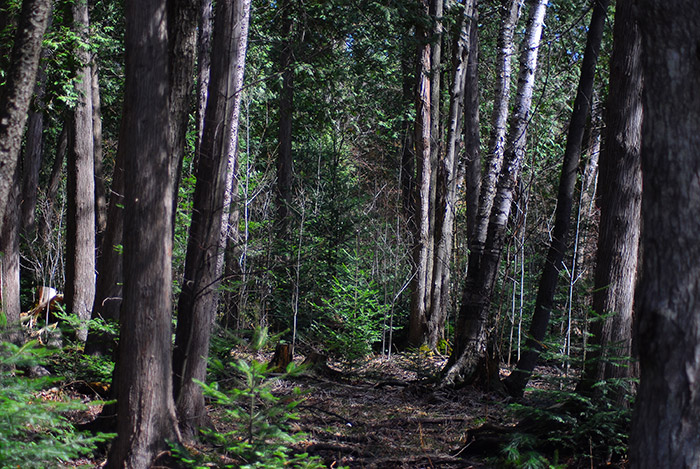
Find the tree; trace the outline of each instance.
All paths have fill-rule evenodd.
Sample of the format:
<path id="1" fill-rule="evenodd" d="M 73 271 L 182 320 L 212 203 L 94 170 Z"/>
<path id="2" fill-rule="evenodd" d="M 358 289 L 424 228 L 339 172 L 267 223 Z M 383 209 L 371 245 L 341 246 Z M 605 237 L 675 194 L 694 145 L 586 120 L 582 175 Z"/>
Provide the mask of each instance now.
<path id="1" fill-rule="evenodd" d="M 465 115 L 465 103 L 468 87 L 467 80 L 469 67 L 473 52 L 471 50 L 476 35 L 471 32 L 477 28 L 476 17 L 476 1 L 469 0 L 465 3 L 463 14 L 456 32 L 455 45 L 453 49 L 453 76 L 450 88 L 450 100 L 446 140 L 444 154 L 436 167 L 437 177 L 437 192 L 435 200 L 435 212 L 434 232 L 435 239 L 432 281 L 428 292 L 431 296 L 426 316 L 427 326 L 427 344 L 431 349 L 435 349 L 443 333 L 449 300 L 450 270 L 454 233 L 454 224 L 458 194 L 457 190 L 464 178 L 463 165 L 458 155 L 462 141 L 462 125 Z M 472 118 L 468 124 L 472 130 L 479 123 Z M 470 151 L 474 153 L 473 137 L 469 140 L 472 144 Z M 479 105 L 472 100 L 469 105 Z"/>
<path id="2" fill-rule="evenodd" d="M 484 174 L 481 178 L 477 209 L 472 215 L 473 219 L 469 242 L 470 251 L 475 253 L 475 257 L 480 257 L 486 241 L 489 219 L 496 191 L 497 180 L 501 171 L 506 143 L 506 139 L 508 111 L 510 103 L 512 66 L 512 57 L 514 49 L 514 35 L 517 24 L 520 17 L 523 0 L 503 0 L 501 7 L 501 27 L 499 31 L 497 46 L 497 76 L 495 92 L 495 100 L 491 117 L 491 129 L 488 146 L 488 150 L 484 164 Z M 477 178 L 473 176 L 472 181 Z"/>
<path id="3" fill-rule="evenodd" d="M 542 342 L 545 338 L 559 275 L 567 248 L 574 194 L 584 133 L 592 99 L 596 66 L 601 44 L 609 0 L 594 0 L 587 41 L 582 62 L 577 94 L 574 101 L 560 177 L 554 227 L 552 233 L 552 239 L 542 271 L 531 325 L 524 351 L 514 370 L 504 382 L 510 393 L 516 395 L 521 395 L 536 364 Z"/>
<path id="4" fill-rule="evenodd" d="M 641 194 L 642 190 L 640 161 L 642 117 L 642 93 L 641 42 L 636 20 L 632 12 L 632 1 L 618 0 L 616 5 L 610 80 L 606 116 L 605 145 L 599 160 L 598 204 L 600 208 L 600 218 L 593 298 L 593 309 L 598 318 L 593 322 L 584 371 L 578 386 L 579 391 L 588 394 L 595 393 L 594 385 L 602 380 L 630 377 L 634 366 L 624 358 L 632 355 L 632 323 L 635 285 L 637 274 Z M 624 392 L 617 397 L 624 398 Z"/>
<path id="5" fill-rule="evenodd" d="M 174 368 L 174 388 L 183 436 L 190 437 L 206 420 L 205 405 L 201 387 L 194 380 L 205 381 L 210 336 L 215 319 L 217 292 L 221 274 L 219 255 L 221 244 L 221 231 L 224 203 L 229 155 L 235 154 L 238 137 L 238 122 L 250 8 L 250 0 L 217 1 L 215 16 L 211 72 L 203 132 L 198 161 L 192 219 L 189 234 L 184 279 L 178 306 L 178 317 L 173 364 Z"/>
<path id="6" fill-rule="evenodd" d="M 90 318 L 95 295 L 95 249 L 96 243 L 95 226 L 94 157 L 92 87 L 92 75 L 87 47 L 89 25 L 87 0 L 80 0 L 68 6 L 72 22 L 71 26 L 78 41 L 74 46 L 75 66 L 74 86 L 77 97 L 74 106 L 69 112 L 67 167 L 67 223 L 66 246 L 66 277 L 65 294 L 67 310 L 75 314 L 84 323 Z M 87 327 L 81 327 L 77 332 L 78 338 L 84 342 L 87 337 Z"/>
<path id="7" fill-rule="evenodd" d="M 411 306 L 409 320 L 408 343 L 419 347 L 427 336 L 427 313 L 429 305 L 430 295 L 433 234 L 431 230 L 431 199 L 431 183 L 433 179 L 433 169 L 431 147 L 432 128 L 431 121 L 432 113 L 431 70 L 432 64 L 431 53 L 430 30 L 420 25 L 417 28 L 418 48 L 418 64 L 416 94 L 416 116 L 414 128 L 416 172 L 415 195 L 415 206 L 411 225 L 413 233 L 413 279 L 411 283 Z M 424 16 L 429 18 L 431 0 L 419 0 Z"/>
<path id="8" fill-rule="evenodd" d="M 130 0 L 125 3 L 126 23 L 126 82 L 122 140 L 125 178 L 124 273 L 123 299 L 120 320 L 120 340 L 117 364 L 119 378 L 117 382 L 117 438 L 109 451 L 107 467 L 149 467 L 161 451 L 166 448 L 166 440 L 179 441 L 179 436 L 172 393 L 171 316 L 172 191 L 173 179 L 169 171 L 170 163 L 168 131 L 169 115 L 169 86 L 167 9 L 165 0 Z"/>
<path id="9" fill-rule="evenodd" d="M 697 392 L 700 369 L 698 350 L 700 346 L 700 317 L 697 313 L 700 306 L 700 263 L 700 219 L 696 216 L 700 208 L 700 159 L 696 156 L 700 142 L 700 89 L 697 71 L 700 67 L 697 27 L 700 22 L 700 8 L 695 2 L 647 0 L 635 3 L 642 43 L 642 69 L 644 83 L 641 163 L 643 178 L 642 202 L 641 269 L 636 298 L 636 342 L 639 353 L 641 379 L 633 419 L 630 446 L 630 461 L 633 468 L 671 467 L 692 468 L 700 466 L 700 403 Z"/>
<path id="10" fill-rule="evenodd" d="M 4 214 L 9 195 L 12 188 L 21 144 L 21 139 L 27 117 L 27 113 L 36 78 L 41 49 L 41 42 L 47 26 L 51 3 L 46 0 L 24 0 L 22 5 L 5 84 L 0 91 L 0 214 Z M 4 223 L 0 220 L 0 232 Z"/>
<path id="11" fill-rule="evenodd" d="M 525 155 L 526 133 L 529 120 L 539 46 L 547 4 L 545 0 L 531 1 L 526 37 L 521 57 L 519 81 L 514 112 L 511 117 L 503 167 L 499 179 L 490 218 L 486 240 L 482 255 L 477 249 L 470 253 L 467 277 L 464 284 L 460 309 L 456 325 L 453 351 L 443 371 L 442 385 L 460 385 L 472 382 L 481 377 L 488 383 L 494 370 L 488 368 L 486 324 L 488 320 L 491 298 L 498 270 L 501 253 L 505 243 L 506 229 L 516 184 Z"/>

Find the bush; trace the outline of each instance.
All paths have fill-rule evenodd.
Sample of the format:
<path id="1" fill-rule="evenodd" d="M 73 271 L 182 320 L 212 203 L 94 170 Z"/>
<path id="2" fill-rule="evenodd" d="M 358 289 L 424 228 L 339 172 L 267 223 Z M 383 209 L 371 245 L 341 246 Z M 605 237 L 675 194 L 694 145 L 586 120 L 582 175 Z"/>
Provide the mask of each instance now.
<path id="1" fill-rule="evenodd" d="M 210 375 L 223 376 L 231 372 L 224 369 L 232 369 L 241 385 L 226 391 L 222 390 L 216 382 L 209 384 L 198 382 L 207 398 L 223 412 L 223 421 L 228 429 L 221 432 L 206 428 L 200 430 L 204 438 L 215 447 L 219 457 L 203 455 L 191 455 L 182 447 L 173 446 L 173 454 L 190 467 L 202 467 L 213 462 L 219 467 L 252 468 L 275 468 L 286 467 L 315 469 L 324 467 L 320 459 L 303 454 L 293 454 L 291 446 L 300 442 L 305 435 L 291 433 L 290 422 L 298 418 L 294 410 L 302 400 L 298 398 L 282 399 L 271 392 L 277 381 L 297 372 L 291 363 L 283 376 L 271 377 L 266 364 L 253 359 L 248 361 L 240 359 L 225 365 L 219 359 L 210 360 Z M 256 331 L 250 347 L 254 350 L 262 348 L 267 340 L 267 331 L 263 328 Z M 294 389 L 298 397 L 299 391 Z"/>
<path id="2" fill-rule="evenodd" d="M 381 303 L 379 292 L 369 277 L 368 273 L 360 269 L 353 271 L 344 264 L 341 275 L 334 278 L 331 291 L 330 298 L 323 298 L 322 305 L 318 308 L 318 318 L 313 324 L 312 328 L 317 342 L 323 344 L 326 353 L 349 364 L 366 357 L 372 352 L 372 345 L 381 340 L 382 326 L 382 319 L 388 309 L 387 305 Z"/>
<path id="3" fill-rule="evenodd" d="M 0 345 L 0 436 L 0 466 L 30 468 L 64 467 L 63 462 L 94 452 L 96 445 L 114 437 L 108 434 L 99 434 L 94 436 L 78 432 L 63 414 L 70 411 L 83 410 L 87 407 L 78 401 L 65 402 L 44 400 L 38 393 L 54 384 L 56 378 L 42 378 L 30 379 L 23 376 L 17 367 L 37 366 L 40 358 L 46 355 L 46 351 L 32 342 L 20 347 L 7 342 Z"/>

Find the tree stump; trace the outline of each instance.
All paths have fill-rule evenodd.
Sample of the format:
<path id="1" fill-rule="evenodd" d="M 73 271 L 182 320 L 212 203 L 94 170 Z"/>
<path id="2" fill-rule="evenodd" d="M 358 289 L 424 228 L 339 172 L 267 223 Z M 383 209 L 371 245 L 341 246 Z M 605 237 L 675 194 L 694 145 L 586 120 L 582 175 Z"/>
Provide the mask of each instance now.
<path id="1" fill-rule="evenodd" d="M 285 372 L 288 366 L 292 361 L 292 349 L 290 344 L 277 343 L 273 357 L 268 365 L 268 371 L 273 372 Z"/>

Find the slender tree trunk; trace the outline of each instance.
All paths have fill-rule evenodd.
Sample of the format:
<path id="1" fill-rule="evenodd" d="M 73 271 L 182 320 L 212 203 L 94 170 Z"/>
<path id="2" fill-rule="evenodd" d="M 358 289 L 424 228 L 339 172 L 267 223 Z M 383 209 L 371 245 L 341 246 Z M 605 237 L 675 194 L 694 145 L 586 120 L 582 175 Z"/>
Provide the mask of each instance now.
<path id="1" fill-rule="evenodd" d="M 467 226 L 467 244 L 471 243 L 476 231 L 476 222 L 478 210 L 479 195 L 481 186 L 481 161 L 480 146 L 481 142 L 480 129 L 478 68 L 479 58 L 479 42 L 478 25 L 473 25 L 470 29 L 470 45 L 465 88 L 465 134 L 464 138 L 466 157 L 464 163 L 460 166 L 459 171 L 464 173 L 465 185 L 465 195 Z M 477 0 L 475 1 L 474 20 L 478 22 Z"/>
<path id="2" fill-rule="evenodd" d="M 413 251 L 413 268 L 414 275 L 411 285 L 411 308 L 409 318 L 408 343 L 416 347 L 422 345 L 427 335 L 427 315 L 429 298 L 428 289 L 430 284 L 429 271 L 429 258 L 432 252 L 432 240 L 430 228 L 430 202 L 432 173 L 431 154 L 431 48 L 429 40 L 429 32 L 417 27 L 417 36 L 419 39 L 416 102 L 415 141 L 416 175 L 416 192 L 414 244 Z M 425 15 L 429 15 L 429 0 L 419 0 Z"/>
<path id="3" fill-rule="evenodd" d="M 610 80 L 606 119 L 605 147 L 600 157 L 599 193 L 600 219 L 598 247 L 593 295 L 593 311 L 601 317 L 592 322 L 590 347 L 578 390 L 586 394 L 595 394 L 594 385 L 605 378 L 626 378 L 631 376 L 632 364 L 619 360 L 632 354 L 632 324 L 634 292 L 637 271 L 640 222 L 640 209 L 642 186 L 640 161 L 642 117 L 641 37 L 632 11 L 634 3 L 630 0 L 618 0 L 616 7 Z M 619 393 L 620 403 L 625 393 Z M 615 357 L 615 361 L 609 361 L 608 357 Z"/>
<path id="4" fill-rule="evenodd" d="M 454 234 L 454 221 L 457 199 L 457 190 L 464 173 L 458 169 L 461 165 L 458 156 L 462 139 L 462 122 L 465 115 L 465 102 L 466 84 L 471 46 L 471 29 L 476 27 L 475 14 L 476 16 L 475 0 L 468 0 L 464 8 L 464 13 L 457 31 L 453 59 L 453 77 L 450 89 L 450 105 L 447 136 L 444 155 L 437 168 L 438 175 L 437 180 L 438 191 L 436 199 L 436 224 L 434 260 L 430 306 L 427 312 L 427 345 L 434 350 L 443 334 L 449 296 L 450 266 Z"/>
<path id="5" fill-rule="evenodd" d="M 199 155 L 200 147 L 202 136 L 207 101 L 207 97 L 211 63 L 211 40 L 213 24 L 212 13 L 213 9 L 212 0 L 201 0 L 200 3 L 197 66 L 197 106 L 196 110 L 197 124 L 197 138 L 195 148 L 195 155 Z"/>
<path id="6" fill-rule="evenodd" d="M 221 273 L 219 258 L 221 239 L 222 214 L 226 213 L 224 206 L 229 155 L 234 155 L 237 143 L 240 94 L 244 68 L 250 6 L 250 0 L 219 0 L 216 5 L 210 86 L 195 187 L 192 221 L 190 228 L 182 291 L 178 306 L 178 319 L 174 355 L 174 385 L 180 426 L 184 437 L 192 437 L 196 429 L 207 420 L 202 389 L 194 380 L 205 381 L 210 336 L 216 313 L 216 295 Z"/>
<path id="7" fill-rule="evenodd" d="M 44 100 L 46 84 L 46 73 L 40 67 L 37 73 L 37 82 L 35 88 L 33 102 L 29 112 L 25 140 L 24 154 L 22 160 L 22 192 L 20 204 L 21 210 L 21 231 L 27 240 L 31 240 L 35 235 L 36 222 L 35 217 L 40 172 L 43 155 L 43 145 L 44 119 L 45 105 Z M 42 55 L 47 54 L 45 49 Z"/>
<path id="8" fill-rule="evenodd" d="M 1 340 L 7 340 L 19 344 L 23 338 L 20 329 L 20 245 L 19 241 L 20 231 L 20 219 L 19 200 L 20 192 L 19 171 L 16 167 L 15 178 L 5 209 L 0 237 L 0 286 L 0 329 L 6 329 L 0 336 Z"/>
<path id="9" fill-rule="evenodd" d="M 0 92 L 0 214 L 4 214 L 6 205 L 11 191 L 21 146 L 21 142 L 33 89 L 35 85 L 42 40 L 48 21 L 51 3 L 47 0 L 25 0 L 23 2 L 4 86 Z M 0 219 L 0 233 L 3 223 Z"/>
<path id="10" fill-rule="evenodd" d="M 66 274 L 65 296 L 67 311 L 76 314 L 83 324 L 90 318 L 95 292 L 95 208 L 93 134 L 92 75 L 89 56 L 84 47 L 76 46 L 74 53 L 78 62 L 75 79 L 75 90 L 78 97 L 75 106 L 69 113 L 67 165 L 67 197 Z M 71 26 L 79 39 L 87 43 L 89 26 L 87 1 L 81 0 L 70 5 Z M 80 327 L 77 333 L 78 339 L 85 341 L 87 337 L 87 327 Z"/>
<path id="11" fill-rule="evenodd" d="M 63 127 L 59 136 L 55 156 L 49 177 L 48 186 L 46 194 L 46 205 L 43 222 L 40 226 L 39 233 L 39 238 L 40 242 L 49 243 L 50 231 L 54 222 L 52 217 L 55 211 L 54 206 L 63 175 L 63 166 L 67 152 L 68 138 L 68 124 L 64 121 Z"/>
<path id="12" fill-rule="evenodd" d="M 696 2 L 685 0 L 665 1 L 648 0 L 635 2 L 634 9 L 638 17 L 642 41 L 642 65 L 644 85 L 641 164 L 643 172 L 641 254 L 641 273 L 636 299 L 636 342 L 639 350 L 641 377 L 634 413 L 630 444 L 630 468 L 666 468 L 687 469 L 700 467 L 700 402 L 697 390 L 700 379 L 700 288 L 700 265 L 697 261 L 700 256 L 700 186 L 697 179 L 700 172 L 700 106 L 698 29 L 700 10 Z"/>
<path id="13" fill-rule="evenodd" d="M 124 222 L 124 151 L 122 142 L 126 139 L 123 121 L 120 130 L 119 145 L 116 156 L 111 187 L 111 193 L 107 216 L 107 225 L 102 237 L 100 249 L 100 255 L 97 261 L 97 273 L 94 304 L 92 310 L 92 317 L 119 322 L 122 297 L 123 274 L 122 249 Z M 110 355 L 114 351 L 116 338 L 107 336 L 99 331 L 91 331 L 88 335 L 85 347 L 85 353 L 91 355 Z"/>
<path id="14" fill-rule="evenodd" d="M 442 385 L 455 386 L 469 383 L 483 377 L 486 385 L 491 383 L 498 370 L 489 367 L 487 352 L 487 335 L 486 326 L 488 321 L 491 299 L 506 235 L 506 230 L 516 184 L 525 154 L 526 134 L 529 119 L 540 40 L 547 6 L 546 0 L 533 0 L 531 4 L 526 36 L 521 58 L 520 71 L 515 109 L 511 119 L 503 168 L 498 184 L 483 254 L 478 258 L 478 250 L 470 252 L 469 264 L 459 314 L 457 319 L 453 352 L 443 371 Z"/>
<path id="15" fill-rule="evenodd" d="M 180 440 L 172 394 L 171 329 L 171 274 L 173 178 L 170 174 L 171 165 L 168 122 L 170 118 L 169 97 L 167 8 L 164 0 L 127 0 L 126 5 L 126 84 L 122 139 L 125 177 L 124 295 L 120 320 L 120 344 L 117 365 L 119 377 L 117 384 L 117 438 L 110 449 L 106 468 L 149 468 L 161 451 L 167 448 L 167 442 Z"/>
<path id="16" fill-rule="evenodd" d="M 190 109 L 190 100 L 194 84 L 195 62 L 197 50 L 197 29 L 201 11 L 199 0 L 171 0 L 167 2 L 168 8 L 168 32 L 170 75 L 169 79 L 170 87 L 169 105 L 172 117 L 168 131 L 171 159 L 170 174 L 174 177 L 173 206 L 173 230 L 178 200 L 178 189 L 180 183 L 186 143 L 186 134 L 189 121 Z"/>
<path id="17" fill-rule="evenodd" d="M 96 245 L 100 250 L 102 237 L 106 228 L 107 222 L 107 198 L 104 172 L 103 167 L 102 115 L 101 114 L 101 102 L 99 82 L 99 75 L 97 65 L 93 57 L 91 65 L 92 126 L 93 132 L 94 178 L 95 214 Z"/>
<path id="18" fill-rule="evenodd" d="M 293 53 L 291 36 L 293 27 L 292 10 L 292 0 L 281 0 L 279 6 L 282 16 L 282 41 L 280 55 L 280 67 L 282 78 L 282 85 L 279 97 L 279 116 L 277 173 L 276 194 L 277 224 L 276 231 L 280 240 L 286 240 L 288 236 L 289 224 L 289 209 L 292 199 L 292 176 L 293 172 L 292 139 L 293 87 L 294 72 L 292 68 Z"/>
<path id="19" fill-rule="evenodd" d="M 584 133 L 590 110 L 596 66 L 603 34 L 609 0 L 593 0 L 593 11 L 587 37 L 587 41 L 582 62 L 579 83 L 568 131 L 567 141 L 559 184 L 554 225 L 551 242 L 540 279 L 532 321 L 524 351 L 514 370 L 507 378 L 504 383 L 511 394 L 521 396 L 537 362 L 542 342 L 546 334 L 560 270 L 567 250 L 572 208 Z"/>
<path id="20" fill-rule="evenodd" d="M 483 175 L 481 180 L 478 207 L 474 222 L 473 232 L 469 242 L 470 251 L 474 253 L 474 257 L 479 258 L 483 251 L 487 236 L 489 221 L 496 191 L 497 181 L 502 168 L 506 142 L 507 121 L 510 99 L 512 60 L 514 49 L 514 35 L 517 24 L 520 17 L 523 0 L 503 0 L 501 26 L 497 43 L 498 51 L 497 57 L 498 75 L 496 82 L 494 105 L 491 118 L 491 130 Z"/>

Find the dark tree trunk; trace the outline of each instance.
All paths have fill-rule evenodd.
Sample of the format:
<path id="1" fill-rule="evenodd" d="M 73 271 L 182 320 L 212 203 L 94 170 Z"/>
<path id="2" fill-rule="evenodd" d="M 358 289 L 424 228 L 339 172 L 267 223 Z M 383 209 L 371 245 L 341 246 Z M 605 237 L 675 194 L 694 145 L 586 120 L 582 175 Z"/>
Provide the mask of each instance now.
<path id="1" fill-rule="evenodd" d="M 484 371 L 489 369 L 487 353 L 487 325 L 492 294 L 506 237 L 506 230 L 516 184 L 525 153 L 527 127 L 529 120 L 539 46 L 547 4 L 546 0 L 533 0 L 531 4 L 526 36 L 522 51 L 515 111 L 511 117 L 509 133 L 503 168 L 497 187 L 485 245 L 481 257 L 478 250 L 471 251 L 467 275 L 464 286 L 459 314 L 457 319 L 453 352 L 443 371 L 442 385 L 457 386 L 473 382 L 481 377 Z M 491 384 L 492 375 L 484 378 Z"/>
<path id="2" fill-rule="evenodd" d="M 241 86 L 244 67 L 250 5 L 250 0 L 219 0 L 216 5 L 210 84 L 197 172 L 197 180 L 194 196 L 192 222 L 190 227 L 182 291 L 178 306 L 178 320 L 174 353 L 174 388 L 180 427 L 184 438 L 192 437 L 198 427 L 205 423 L 207 416 L 201 387 L 193 380 L 205 381 L 210 337 L 217 309 L 216 300 L 221 271 L 219 260 L 222 221 L 229 155 L 234 154 L 237 141 Z"/>
<path id="3" fill-rule="evenodd" d="M 292 66 L 293 54 L 291 37 L 293 27 L 292 10 L 292 2 L 288 0 L 282 0 L 279 4 L 282 16 L 282 41 L 280 53 L 280 67 L 282 82 L 279 98 L 279 114 L 277 176 L 276 188 L 277 232 L 279 240 L 286 240 L 288 236 L 289 224 L 289 210 L 292 199 L 292 180 L 293 168 L 292 145 L 293 84 L 294 72 Z"/>
<path id="4" fill-rule="evenodd" d="M 642 42 L 642 65 L 644 85 L 641 164 L 643 172 L 641 253 L 642 257 L 640 276 L 636 299 L 636 346 L 639 352 L 641 377 L 633 419 L 630 446 L 631 468 L 668 468 L 687 469 L 700 467 L 700 396 L 697 391 L 700 378 L 700 314 L 700 262 L 700 185 L 697 178 L 700 173 L 700 89 L 698 75 L 700 68 L 700 51 L 698 37 L 700 9 L 695 1 L 673 1 L 647 0 L 635 2 Z"/>
<path id="5" fill-rule="evenodd" d="M 470 46 L 465 87 L 465 134 L 464 138 L 466 158 L 459 170 L 464 173 L 465 186 L 465 195 L 467 226 L 467 239 L 469 244 L 475 235 L 481 179 L 480 130 L 478 69 L 479 57 L 479 42 L 478 27 L 474 26 L 470 29 Z M 475 5 L 475 13 L 474 20 L 478 22 L 478 11 Z"/>
<path id="6" fill-rule="evenodd" d="M 173 179 L 170 173 L 171 164 L 169 138 L 168 33 L 165 0 L 128 0 L 126 4 L 126 84 L 122 139 L 125 177 L 124 290 L 120 322 L 117 394 L 117 437 L 109 451 L 107 468 L 148 468 L 163 449 L 167 448 L 166 440 L 179 441 L 179 436 L 172 393 L 171 320 L 172 309 L 171 300 L 172 205 Z"/>
<path id="7" fill-rule="evenodd" d="M 212 4 L 212 0 L 201 0 L 200 4 L 198 46 L 197 65 L 197 130 L 197 137 L 195 147 L 195 155 L 199 154 L 204 123 L 211 63 L 211 40 L 213 24 L 212 15 L 213 8 Z"/>
<path id="8" fill-rule="evenodd" d="M 36 222 L 35 216 L 40 172 L 43 154 L 43 146 L 44 118 L 45 106 L 44 99 L 46 83 L 46 74 L 41 67 L 38 71 L 37 82 L 34 93 L 33 104 L 29 112 L 22 163 L 22 188 L 20 205 L 21 209 L 21 231 L 26 239 L 31 242 L 35 234 Z M 42 55 L 46 55 L 45 51 Z"/>
<path id="9" fill-rule="evenodd" d="M 593 301 L 593 310 L 599 317 L 592 324 L 590 342 L 592 346 L 587 353 L 586 362 L 578 390 L 585 394 L 595 394 L 594 385 L 604 379 L 630 377 L 633 367 L 627 360 L 620 361 L 620 357 L 631 356 L 633 302 L 637 267 L 642 183 L 641 179 L 640 156 L 642 117 L 642 101 L 641 39 L 632 10 L 633 2 L 629 0 L 618 0 L 616 7 L 609 91 L 607 104 L 605 146 L 600 157 L 598 195 L 600 210 L 600 221 Z M 620 405 L 625 393 L 619 393 Z"/>
<path id="10" fill-rule="evenodd" d="M 20 221 L 19 198 L 20 194 L 19 171 L 16 167 L 15 178 L 5 209 L 0 237 L 0 329 L 4 329 L 0 339 L 10 341 L 19 344 L 22 338 L 22 334 L 20 330 L 20 245 L 19 241 L 20 231 Z"/>
<path id="11" fill-rule="evenodd" d="M 524 351 L 514 370 L 504 382 L 509 392 L 514 395 L 521 396 L 537 362 L 542 342 L 546 334 L 560 270 L 567 248 L 574 194 L 584 133 L 590 110 L 596 66 L 603 34 L 609 0 L 594 0 L 593 9 L 581 70 L 577 93 L 573 106 L 559 184 L 554 225 L 551 242 L 540 279 L 532 321 Z"/>
<path id="12" fill-rule="evenodd" d="M 48 186 L 46 194 L 46 207 L 44 210 L 44 217 L 38 231 L 40 242 L 49 242 L 50 232 L 54 224 L 55 214 L 54 206 L 63 176 L 63 167 L 67 151 L 68 139 L 68 125 L 65 121 L 59 137 L 55 156 L 49 177 Z"/>
<path id="13" fill-rule="evenodd" d="M 123 134 L 126 130 L 122 122 L 120 130 L 120 141 L 115 160 L 111 189 L 111 193 L 107 216 L 107 225 L 102 237 L 100 248 L 100 255 L 97 261 L 97 271 L 95 297 L 92 312 L 92 317 L 112 321 L 119 321 L 122 296 L 123 273 L 122 250 L 124 219 L 124 151 L 122 142 L 127 137 Z M 116 344 L 114 337 L 109 337 L 101 331 L 90 331 L 85 346 L 85 353 L 91 355 L 111 355 Z"/>
<path id="14" fill-rule="evenodd" d="M 91 64 L 92 125 L 93 132 L 94 178 L 95 213 L 96 245 L 99 251 L 101 247 L 101 242 L 107 223 L 107 198 L 103 165 L 102 119 L 101 114 L 101 101 L 99 83 L 99 76 L 96 62 L 93 60 Z"/>
<path id="15" fill-rule="evenodd" d="M 14 181 L 15 170 L 17 166 L 21 142 L 33 89 L 35 85 L 42 40 L 48 21 L 51 4 L 49 0 L 25 0 L 22 4 L 17 30 L 5 79 L 5 84 L 0 93 L 0 214 L 5 214 L 5 209 Z M 0 219 L 0 233 L 3 224 Z"/>
<path id="16" fill-rule="evenodd" d="M 77 60 L 75 87 L 77 102 L 69 114 L 67 165 L 67 195 L 66 274 L 65 297 L 67 311 L 77 315 L 83 324 L 90 318 L 95 292 L 95 206 L 94 179 L 92 77 L 87 50 L 77 46 L 74 52 Z M 87 41 L 89 28 L 87 2 L 76 2 L 69 7 L 73 31 L 81 41 Z M 80 327 L 76 336 L 84 342 L 87 337 L 87 327 Z"/>
<path id="17" fill-rule="evenodd" d="M 185 150 L 186 134 L 189 121 L 190 107 L 190 99 L 194 84 L 195 62 L 197 50 L 197 28 L 199 24 L 199 16 L 201 12 L 199 0 L 172 0 L 167 2 L 169 20 L 168 25 L 170 74 L 169 78 L 170 88 L 169 102 L 171 117 L 168 133 L 171 159 L 170 175 L 174 178 L 173 205 L 173 229 L 178 200 L 178 189 L 180 182 Z"/>

